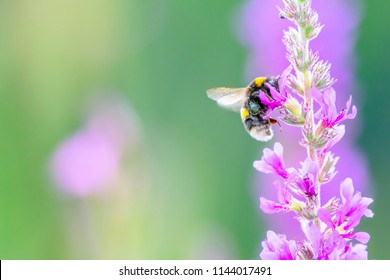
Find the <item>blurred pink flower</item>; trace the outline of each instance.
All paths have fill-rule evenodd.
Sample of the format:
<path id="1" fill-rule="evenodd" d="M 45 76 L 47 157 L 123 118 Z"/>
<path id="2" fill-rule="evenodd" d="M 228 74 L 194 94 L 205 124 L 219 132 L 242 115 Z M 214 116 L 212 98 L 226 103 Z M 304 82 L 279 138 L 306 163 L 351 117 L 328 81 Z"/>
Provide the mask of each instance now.
<path id="1" fill-rule="evenodd" d="M 81 197 L 100 190 L 114 180 L 119 171 L 121 160 L 125 152 L 137 138 L 135 118 L 129 106 L 121 99 L 112 96 L 96 100 L 92 103 L 87 117 L 85 126 L 65 140 L 60 144 L 52 156 L 51 165 L 51 172 L 54 183 L 64 191 L 79 197 Z"/>
<path id="2" fill-rule="evenodd" d="M 120 155 L 118 150 L 104 133 L 95 132 L 87 130 L 80 131 L 64 141 L 59 147 L 53 156 L 52 165 L 52 170 L 54 179 L 57 185 L 67 192 L 71 193 L 77 196 L 84 196 L 95 190 L 99 189 L 105 185 L 114 177 L 119 165 Z"/>

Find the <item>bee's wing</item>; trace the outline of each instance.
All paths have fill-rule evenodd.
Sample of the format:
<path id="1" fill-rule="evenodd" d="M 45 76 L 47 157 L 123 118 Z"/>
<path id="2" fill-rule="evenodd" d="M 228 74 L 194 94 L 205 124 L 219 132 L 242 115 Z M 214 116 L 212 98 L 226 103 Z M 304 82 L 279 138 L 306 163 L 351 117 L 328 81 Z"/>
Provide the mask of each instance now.
<path id="1" fill-rule="evenodd" d="M 207 90 L 207 94 L 209 98 L 216 101 L 218 105 L 230 109 L 234 111 L 239 111 L 244 105 L 244 104 L 248 97 L 249 93 L 249 88 L 230 88 L 221 87 L 217 88 L 214 88 Z"/>

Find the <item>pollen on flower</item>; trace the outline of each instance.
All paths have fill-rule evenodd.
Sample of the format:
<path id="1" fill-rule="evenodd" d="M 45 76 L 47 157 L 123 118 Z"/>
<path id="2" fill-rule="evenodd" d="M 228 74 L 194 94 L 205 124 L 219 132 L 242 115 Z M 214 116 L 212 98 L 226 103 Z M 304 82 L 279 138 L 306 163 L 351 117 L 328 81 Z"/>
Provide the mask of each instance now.
<path id="1" fill-rule="evenodd" d="M 336 227 L 335 226 L 335 230 L 341 235 L 345 233 L 346 232 L 343 225 L 341 225 Z"/>
<path id="2" fill-rule="evenodd" d="M 289 208 L 291 210 L 297 212 L 301 212 L 303 208 L 305 205 L 306 204 L 302 202 L 295 199 L 296 200 L 293 200 Z"/>

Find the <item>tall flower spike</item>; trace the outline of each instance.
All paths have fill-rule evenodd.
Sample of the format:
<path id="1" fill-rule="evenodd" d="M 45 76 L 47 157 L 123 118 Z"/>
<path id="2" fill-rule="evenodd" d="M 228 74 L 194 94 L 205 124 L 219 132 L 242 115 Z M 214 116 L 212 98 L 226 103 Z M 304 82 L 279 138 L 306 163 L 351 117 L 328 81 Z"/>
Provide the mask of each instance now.
<path id="1" fill-rule="evenodd" d="M 331 62 L 331 73 L 333 77 L 337 77 L 337 82 L 334 86 L 337 92 L 336 106 L 338 110 L 345 108 L 345 103 L 352 93 L 354 101 L 361 90 L 359 83 L 354 74 L 356 67 L 356 54 L 355 49 L 357 36 L 350 36 L 357 32 L 362 13 L 360 9 L 362 0 L 351 1 L 347 0 L 327 0 L 325 1 L 312 1 L 312 8 L 318 12 L 320 21 L 325 26 L 317 38 L 310 41 L 310 46 L 316 56 L 316 62 L 323 60 Z M 280 35 L 290 24 L 290 20 L 280 20 L 279 11 L 275 6 L 284 7 L 282 0 L 245 0 L 240 13 L 240 22 L 237 35 L 248 51 L 246 60 L 245 75 L 247 80 L 264 73 L 275 75 L 282 72 L 288 67 L 289 63 L 285 56 L 285 48 Z M 359 128 L 361 121 L 345 122 L 334 127 L 329 130 L 336 130 L 336 136 L 323 147 L 323 153 L 332 152 L 334 158 L 339 158 L 335 167 L 336 177 L 326 183 L 326 191 L 322 191 L 321 196 L 323 203 L 327 203 L 333 198 L 338 199 L 340 181 L 347 177 L 353 177 L 354 182 L 359 182 L 359 190 L 367 196 L 373 188 L 364 155 L 356 145 L 356 136 L 361 133 Z M 283 119 L 284 108 L 275 108 L 275 112 L 268 116 L 276 119 L 275 114 L 280 113 L 279 120 L 295 126 L 282 125 L 282 131 L 274 135 L 275 141 L 284 144 L 284 161 L 292 166 L 298 166 L 304 159 L 307 150 L 294 146 L 302 137 L 302 132 L 296 126 L 301 126 L 302 122 L 289 123 Z M 281 214 L 264 217 L 269 227 L 276 231 L 285 233 L 289 238 L 302 239 L 303 235 L 299 223 L 291 224 L 290 215 Z M 257 173 L 254 180 L 255 195 L 275 199 L 273 184 L 274 176 Z M 304 85 L 300 85 L 294 75 L 289 75 L 287 80 L 289 93 L 301 104 L 301 98 Z M 314 103 L 315 113 L 318 109 L 318 104 Z M 283 141 L 288 136 L 288 142 Z M 263 186 L 272 186 L 267 189 Z M 303 114 L 305 108 L 301 108 Z"/>
<path id="2" fill-rule="evenodd" d="M 279 10 L 282 17 L 295 23 L 284 34 L 283 40 L 287 50 L 287 58 L 291 65 L 284 72 L 279 80 L 279 91 L 268 84 L 272 99 L 264 94 L 259 96 L 260 100 L 272 109 L 267 114 L 268 119 L 277 108 L 281 112 L 279 119 L 300 129 L 303 137 L 300 143 L 307 151 L 307 159 L 302 159 L 300 168 L 286 168 L 283 156 L 283 146 L 276 141 L 273 150 L 265 148 L 261 159 L 253 164 L 256 169 L 264 173 L 274 173 L 284 180 L 275 183 L 278 203 L 264 197 L 260 197 L 260 208 L 266 213 L 270 214 L 281 212 L 293 211 L 295 218 L 301 225 L 305 238 L 301 240 L 288 240 L 285 235 L 268 231 L 267 240 L 262 243 L 263 250 L 259 256 L 263 259 L 315 259 L 319 260 L 338 259 L 367 259 L 366 245 L 370 238 L 369 233 L 356 231 L 362 217 L 373 217 L 373 212 L 367 207 L 374 201 L 370 198 L 364 197 L 355 190 L 351 179 L 347 178 L 340 184 L 340 198 L 334 197 L 325 203 L 321 202 L 321 192 L 327 190 L 324 184 L 331 182 L 337 173 L 337 163 L 339 159 L 331 150 L 345 135 L 345 125 L 339 125 L 345 120 L 355 118 L 357 110 L 351 103 L 351 96 L 347 102 L 345 109 L 339 112 L 336 107 L 336 92 L 331 86 L 336 82 L 330 75 L 331 64 L 319 59 L 319 54 L 310 49 L 309 43 L 318 36 L 324 26 L 318 22 L 318 14 L 312 9 L 310 0 L 283 0 L 284 8 Z M 358 243 L 352 246 L 351 239 Z"/>

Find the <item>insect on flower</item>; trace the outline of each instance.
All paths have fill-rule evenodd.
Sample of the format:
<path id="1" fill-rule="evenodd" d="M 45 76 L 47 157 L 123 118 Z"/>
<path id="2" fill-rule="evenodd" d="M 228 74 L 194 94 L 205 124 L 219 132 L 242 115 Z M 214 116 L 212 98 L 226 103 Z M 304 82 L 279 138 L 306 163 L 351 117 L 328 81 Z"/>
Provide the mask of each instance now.
<path id="1" fill-rule="evenodd" d="M 251 82 L 247 87 L 239 88 L 235 88 L 219 87 L 210 89 L 206 92 L 209 98 L 216 101 L 218 105 L 234 111 L 240 111 L 241 118 L 245 128 L 252 137 L 258 141 L 269 141 L 273 136 L 271 124 L 280 124 L 276 119 L 269 118 L 270 107 L 262 101 L 261 95 L 266 96 L 269 101 L 275 100 L 271 94 L 270 87 L 271 87 L 279 91 L 279 79 L 277 78 L 258 77 Z"/>

